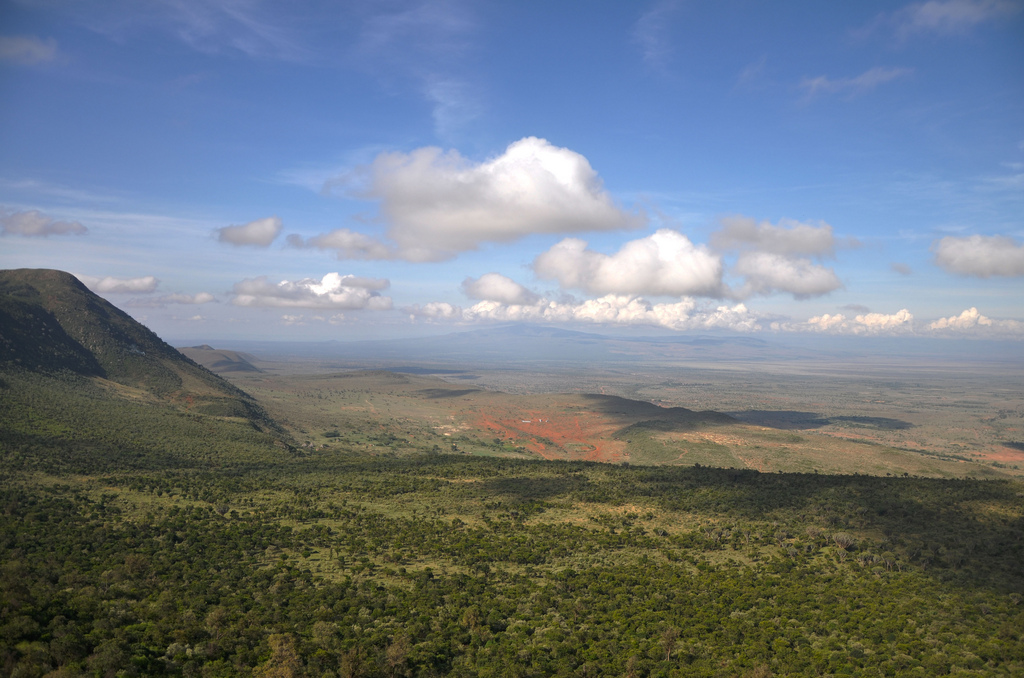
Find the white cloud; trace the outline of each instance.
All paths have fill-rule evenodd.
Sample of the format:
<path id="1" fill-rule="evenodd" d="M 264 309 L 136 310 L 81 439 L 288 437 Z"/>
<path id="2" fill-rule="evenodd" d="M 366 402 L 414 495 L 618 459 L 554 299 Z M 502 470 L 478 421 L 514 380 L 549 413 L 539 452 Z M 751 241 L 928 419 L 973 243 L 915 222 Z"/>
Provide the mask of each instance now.
<path id="1" fill-rule="evenodd" d="M 906 309 L 902 309 L 894 314 L 869 313 L 855 316 L 854 332 L 874 334 L 881 333 L 897 333 L 912 330 L 913 315 Z"/>
<path id="2" fill-rule="evenodd" d="M 467 309 L 441 302 L 406 309 L 412 317 L 430 321 L 572 323 L 655 326 L 676 330 L 698 330 L 725 329 L 741 332 L 761 330 L 758 318 L 742 304 L 731 306 L 701 306 L 692 298 L 686 298 L 674 303 L 653 304 L 638 296 L 609 294 L 602 297 L 581 302 L 560 302 L 541 298 L 531 304 L 511 304 L 493 300 L 481 301 Z"/>
<path id="3" fill-rule="evenodd" d="M 662 229 L 648 237 L 627 242 L 612 256 L 587 249 L 587 242 L 573 238 L 564 239 L 536 258 L 533 264 L 534 271 L 540 278 L 557 280 L 562 287 L 580 289 L 594 294 L 647 295 L 655 296 L 666 295 L 674 296 L 691 295 L 719 297 L 724 295 L 722 280 L 723 266 L 721 258 L 703 246 L 694 245 L 686 236 L 669 229 Z"/>
<path id="4" fill-rule="evenodd" d="M 161 308 L 171 304 L 190 305 L 199 305 L 216 301 L 216 299 L 211 293 L 201 292 L 194 295 L 178 294 L 179 293 L 164 295 L 150 299 L 132 299 L 124 303 L 123 306 L 132 307 L 144 307 Z"/>
<path id="5" fill-rule="evenodd" d="M 232 225 L 217 229 L 218 241 L 238 245 L 248 245 L 262 247 L 268 247 L 280 233 L 282 229 L 282 220 L 276 216 L 266 218 L 252 221 L 243 225 Z"/>
<path id="6" fill-rule="evenodd" d="M 847 322 L 846 317 L 842 314 L 825 314 L 813 317 L 806 321 L 807 329 L 823 332 L 841 331 L 847 327 Z"/>
<path id="7" fill-rule="evenodd" d="M 99 294 L 111 293 L 115 294 L 130 293 L 152 293 L 160 282 L 153 276 L 148 276 L 133 278 L 97 277 L 82 275 L 75 276 L 91 290 Z"/>
<path id="8" fill-rule="evenodd" d="M 746 278 L 744 286 L 735 293 L 739 297 L 777 292 L 787 292 L 799 299 L 822 295 L 840 288 L 842 284 L 832 269 L 810 261 L 807 256 L 819 258 L 833 256 L 837 247 L 856 247 L 861 243 L 854 239 L 837 240 L 830 225 L 824 222 L 806 223 L 790 219 L 781 219 L 776 226 L 765 220 L 759 223 L 748 217 L 737 215 L 720 218 L 721 229 L 711 234 L 711 244 L 718 249 L 740 251 L 733 272 Z"/>
<path id="9" fill-rule="evenodd" d="M 312 248 L 334 251 L 338 259 L 380 260 L 397 258 L 397 254 L 394 248 L 364 234 L 347 229 L 338 229 L 329 233 L 319 235 L 305 240 L 297 234 L 292 234 L 287 237 L 288 244 L 294 247 L 305 248 Z"/>
<path id="10" fill-rule="evenodd" d="M 804 322 L 790 323 L 771 322 L 771 330 L 794 332 L 814 332 L 837 335 L 884 336 L 966 336 L 994 338 L 1015 338 L 1024 337 L 1024 323 L 1016 320 L 997 320 L 986 317 L 973 307 L 957 315 L 939 319 L 927 324 L 915 323 L 913 315 L 905 308 L 893 314 L 866 313 L 850 318 L 842 314 L 825 314 L 813 317 Z"/>
<path id="11" fill-rule="evenodd" d="M 231 303 L 239 306 L 324 309 L 354 309 L 387 310 L 392 306 L 392 298 L 379 295 L 379 290 L 389 288 L 389 281 L 382 279 L 368 279 L 349 275 L 343 276 L 335 272 L 326 274 L 321 280 L 310 278 L 294 281 L 282 281 L 276 284 L 270 283 L 265 276 L 244 280 L 234 285 L 233 290 L 235 296 Z"/>
<path id="12" fill-rule="evenodd" d="M 404 310 L 409 313 L 412 318 L 420 318 L 428 321 L 445 320 L 463 320 L 463 308 L 446 302 L 431 302 L 421 306 L 417 304 Z"/>
<path id="13" fill-rule="evenodd" d="M 916 3 L 894 14 L 898 32 L 904 35 L 915 33 L 926 33 L 949 34 L 962 32 L 984 22 L 1001 18 L 1018 12 L 1021 8 L 1016 3 L 999 0 L 931 0 L 923 3 Z"/>
<path id="14" fill-rule="evenodd" d="M 873 335 L 900 335 L 913 333 L 913 315 L 905 308 L 893 314 L 868 313 L 855 316 L 852 320 L 841 314 L 815 316 L 802 323 L 772 323 L 772 329 L 787 331 L 810 331 L 834 334 Z"/>
<path id="15" fill-rule="evenodd" d="M 51 235 L 62 235 L 69 234 L 80 235 L 88 233 L 88 229 L 77 221 L 60 221 L 52 218 L 36 210 L 12 212 L 0 208 L 0 227 L 2 235 L 17 235 L 29 237 L 47 237 Z"/>
<path id="16" fill-rule="evenodd" d="M 506 305 L 495 302 L 480 302 L 464 312 L 464 319 L 471 320 L 549 322 L 563 323 L 574 322 L 620 325 L 641 325 L 656 326 L 676 330 L 694 330 L 725 329 L 744 332 L 760 329 L 757 319 L 742 303 L 732 307 L 700 308 L 691 297 L 675 303 L 653 304 L 637 296 L 612 294 L 579 303 L 563 303 L 545 300 L 535 305 Z"/>
<path id="17" fill-rule="evenodd" d="M 1024 323 L 1016 320 L 1004 320 L 992 319 L 981 314 L 974 306 L 965 310 L 958 316 L 953 316 L 938 319 L 928 325 L 928 330 L 940 334 L 951 334 L 972 336 L 977 335 L 993 337 L 1015 337 L 1024 336 Z"/>
<path id="18" fill-rule="evenodd" d="M 740 255 L 734 268 L 736 273 L 745 277 L 746 281 L 744 286 L 740 291 L 740 296 L 746 296 L 750 294 L 768 294 L 779 291 L 792 294 L 795 298 L 800 299 L 823 295 L 842 287 L 842 284 L 832 269 L 816 264 L 805 258 L 795 258 L 767 252 L 745 252 Z"/>
<path id="19" fill-rule="evenodd" d="M 1004 236 L 991 236 L 973 235 L 966 237 L 947 236 L 933 244 L 936 263 L 949 272 L 985 278 L 993 276 L 1024 276 L 1024 244 L 1018 244 L 1014 239 Z"/>
<path id="20" fill-rule="evenodd" d="M 585 157 L 569 149 L 557 147 L 542 139 L 528 137 L 511 144 L 502 155 L 477 165 L 470 162 L 456 152 L 429 147 L 407 153 L 383 153 L 372 164 L 359 170 L 363 183 L 356 194 L 379 200 L 381 217 L 388 226 L 387 235 L 394 245 L 364 236 L 356 252 L 374 252 L 374 259 L 386 252 L 392 257 L 421 262 L 447 260 L 487 242 L 510 242 L 534 233 L 566 233 L 615 230 L 636 227 L 646 222 L 644 215 L 627 213 L 618 207 L 604 189 L 601 181 Z M 348 175 L 338 181 L 352 188 L 352 178 Z M 346 251 L 343 243 L 338 255 Z M 342 231 L 349 238 L 352 231 Z"/>
<path id="21" fill-rule="evenodd" d="M 56 41 L 52 38 L 43 40 L 35 36 L 0 36 L 0 61 L 7 61 L 24 65 L 30 65 L 54 61 L 58 55 L 58 49 Z"/>
<path id="22" fill-rule="evenodd" d="M 806 255 L 822 257 L 834 255 L 837 245 L 848 246 L 860 245 L 856 240 L 849 239 L 841 243 L 834 236 L 832 226 L 822 221 L 815 223 L 804 223 L 790 219 L 781 219 L 776 226 L 767 221 L 757 222 L 752 218 L 738 215 L 720 218 L 722 228 L 712 234 L 710 242 L 715 248 L 725 250 L 755 250 L 783 255 Z"/>
<path id="23" fill-rule="evenodd" d="M 800 82 L 800 87 L 805 90 L 808 98 L 821 94 L 830 94 L 843 93 L 853 96 L 863 94 L 876 88 L 880 85 L 913 74 L 913 69 L 892 67 L 875 67 L 855 77 L 833 79 L 823 75 L 811 78 L 805 78 Z"/>
<path id="24" fill-rule="evenodd" d="M 508 304 L 533 304 L 539 300 L 539 296 L 518 283 L 498 273 L 488 273 L 477 279 L 467 278 L 462 284 L 462 289 L 467 296 L 473 299 L 492 301 Z"/>
<path id="25" fill-rule="evenodd" d="M 953 316 L 946 318 L 941 318 L 927 326 L 932 330 L 962 330 L 971 329 L 980 326 L 992 326 L 992 320 L 983 315 L 982 316 L 974 306 L 969 309 L 965 310 L 958 316 Z"/>

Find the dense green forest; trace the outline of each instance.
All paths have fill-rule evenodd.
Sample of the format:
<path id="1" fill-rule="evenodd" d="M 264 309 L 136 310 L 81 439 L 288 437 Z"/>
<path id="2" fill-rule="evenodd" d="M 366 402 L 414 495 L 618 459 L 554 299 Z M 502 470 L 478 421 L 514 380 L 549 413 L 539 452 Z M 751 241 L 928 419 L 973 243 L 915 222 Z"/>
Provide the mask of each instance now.
<path id="1" fill-rule="evenodd" d="M 112 393 L 103 382 L 71 375 L 55 378 L 8 370 L 0 381 L 0 671 L 11 676 L 78 675 L 438 676 L 999 675 L 1024 675 L 1024 552 L 1023 485 L 1019 481 L 776 474 L 702 467 L 668 468 L 478 458 L 454 454 L 372 455 L 338 446 L 301 450 L 242 416 L 170 406 Z"/>

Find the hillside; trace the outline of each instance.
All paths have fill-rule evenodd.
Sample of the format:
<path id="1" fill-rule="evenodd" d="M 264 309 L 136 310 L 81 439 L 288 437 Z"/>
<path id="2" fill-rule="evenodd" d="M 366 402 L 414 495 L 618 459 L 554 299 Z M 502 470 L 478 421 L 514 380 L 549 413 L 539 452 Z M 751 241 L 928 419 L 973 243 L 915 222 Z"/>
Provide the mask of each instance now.
<path id="1" fill-rule="evenodd" d="M 8 442 L 34 441 L 36 448 L 47 449 L 54 439 L 43 433 L 74 434 L 82 449 L 92 450 L 107 463 L 132 449 L 147 448 L 158 454 L 160 446 L 171 449 L 182 439 L 215 438 L 227 429 L 198 429 L 188 434 L 182 416 L 207 417 L 244 426 L 247 430 L 280 432 L 280 428 L 252 397 L 175 350 L 143 325 L 95 294 L 68 273 L 52 270 L 19 269 L 0 272 L 0 394 L 4 398 L 3 437 Z M 49 464 L 62 455 L 43 455 Z M 142 430 L 153 431 L 151 437 L 139 436 Z M 79 452 L 76 463 L 86 463 Z"/>
<path id="2" fill-rule="evenodd" d="M 241 391 L 197 365 L 125 313 L 89 290 L 73 276 L 65 272 L 45 269 L 0 270 L 0 355 L 4 364 L 50 374 L 70 372 L 84 376 L 101 377 L 125 386 L 141 388 L 160 395 L 184 391 L 205 391 L 233 397 L 245 397 Z"/>

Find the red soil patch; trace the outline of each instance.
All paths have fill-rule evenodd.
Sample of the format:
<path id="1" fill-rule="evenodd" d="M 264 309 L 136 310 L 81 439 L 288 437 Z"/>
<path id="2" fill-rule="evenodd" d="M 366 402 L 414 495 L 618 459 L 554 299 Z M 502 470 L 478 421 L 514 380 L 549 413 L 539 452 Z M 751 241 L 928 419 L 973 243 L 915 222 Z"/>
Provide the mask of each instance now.
<path id="1" fill-rule="evenodd" d="M 1024 452 L 1016 449 L 1004 446 L 1000 446 L 991 451 L 984 452 L 982 456 L 984 459 L 1001 463 L 1016 464 L 1024 463 Z"/>
<path id="2" fill-rule="evenodd" d="M 622 426 L 598 413 L 582 411 L 571 414 L 532 409 L 522 411 L 516 417 L 507 412 L 478 414 L 471 424 L 475 429 L 488 431 L 490 435 L 509 440 L 547 459 L 566 459 L 608 462 L 622 461 L 626 442 L 612 439 L 612 434 Z"/>

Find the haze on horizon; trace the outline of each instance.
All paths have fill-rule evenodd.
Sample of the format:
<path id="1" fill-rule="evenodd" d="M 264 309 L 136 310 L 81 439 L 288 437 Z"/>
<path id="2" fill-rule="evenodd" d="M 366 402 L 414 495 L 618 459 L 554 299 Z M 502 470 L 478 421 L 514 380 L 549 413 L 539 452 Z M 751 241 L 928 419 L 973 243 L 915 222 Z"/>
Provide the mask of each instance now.
<path id="1" fill-rule="evenodd" d="M 1013 0 L 940 0 L 852 5 L 670 2 L 533 5 L 459 2 L 311 2 L 111 3 L 90 1 L 71 4 L 0 3 L 0 267 L 65 269 L 162 336 L 294 340 L 389 338 L 524 321 L 594 332 L 659 331 L 779 336 L 1024 339 L 1024 3 Z"/>

